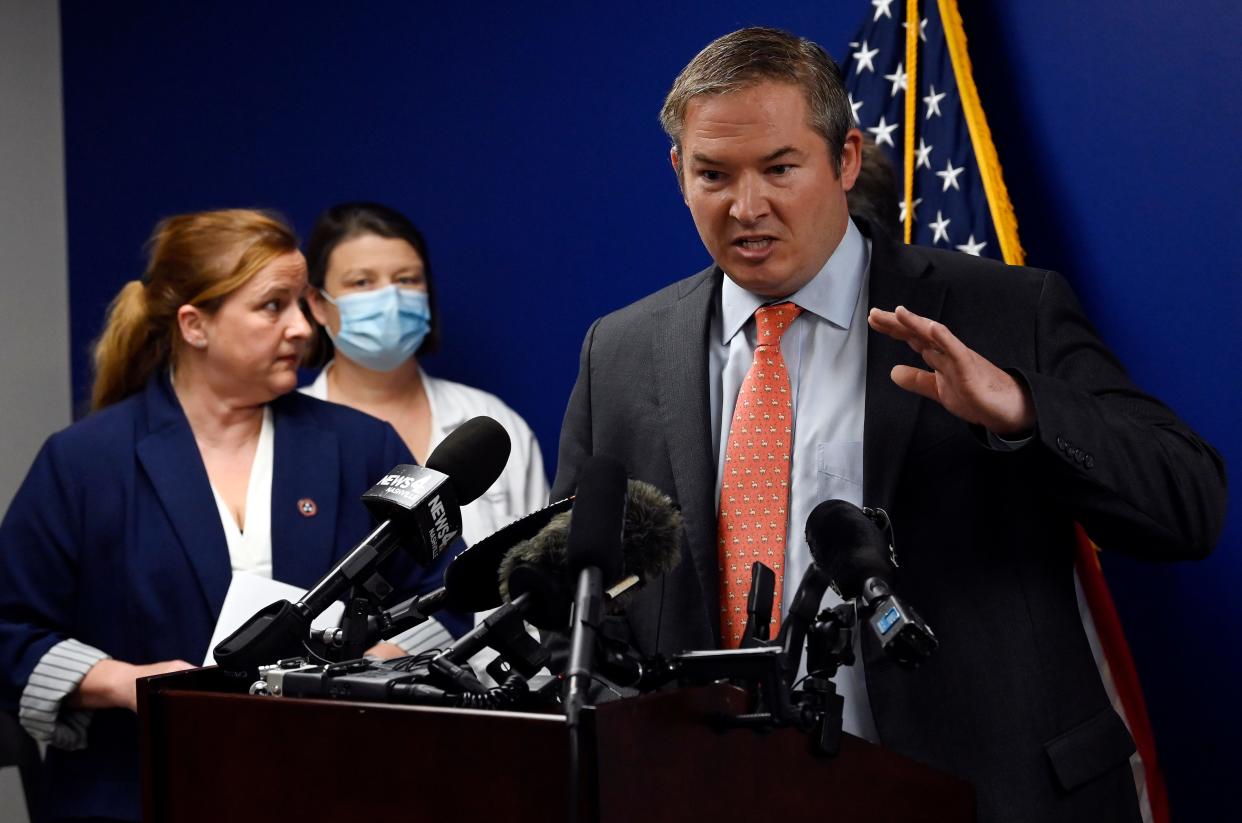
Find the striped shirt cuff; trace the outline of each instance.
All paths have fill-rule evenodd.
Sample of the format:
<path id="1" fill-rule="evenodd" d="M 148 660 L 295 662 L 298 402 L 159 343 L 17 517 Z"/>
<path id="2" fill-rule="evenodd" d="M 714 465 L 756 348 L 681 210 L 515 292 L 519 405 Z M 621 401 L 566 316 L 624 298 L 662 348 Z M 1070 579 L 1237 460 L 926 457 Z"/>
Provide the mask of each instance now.
<path id="1" fill-rule="evenodd" d="M 19 705 L 19 722 L 36 741 L 67 750 L 86 748 L 88 727 L 93 714 L 90 710 L 61 708 L 64 699 L 75 691 L 88 671 L 101 660 L 111 658 L 106 653 L 74 639 L 67 639 L 52 647 L 39 661 L 32 672 L 22 693 Z"/>
<path id="2" fill-rule="evenodd" d="M 440 623 L 434 619 L 429 619 L 398 635 L 389 641 L 399 646 L 408 654 L 412 655 L 432 649 L 442 649 L 452 644 L 454 639 L 450 632 Z"/>

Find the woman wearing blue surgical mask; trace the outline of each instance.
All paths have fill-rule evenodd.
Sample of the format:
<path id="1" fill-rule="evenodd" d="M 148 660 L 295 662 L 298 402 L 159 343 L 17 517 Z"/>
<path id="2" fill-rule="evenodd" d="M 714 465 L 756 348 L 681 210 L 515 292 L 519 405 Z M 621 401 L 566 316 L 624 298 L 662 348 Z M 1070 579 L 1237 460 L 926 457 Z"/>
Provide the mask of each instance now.
<path id="1" fill-rule="evenodd" d="M 390 423 L 421 463 L 447 434 L 472 416 L 485 415 L 500 421 L 512 440 L 512 452 L 503 474 L 481 498 L 463 508 L 463 538 L 470 545 L 517 518 L 547 504 L 548 488 L 538 445 L 526 421 L 493 394 L 426 374 L 418 359 L 437 348 L 439 324 L 427 248 L 422 235 L 404 215 L 388 207 L 371 203 L 344 203 L 328 209 L 318 218 L 307 247 L 310 290 L 306 301 L 319 328 L 305 364 L 323 369 L 303 392 L 361 410 Z"/>

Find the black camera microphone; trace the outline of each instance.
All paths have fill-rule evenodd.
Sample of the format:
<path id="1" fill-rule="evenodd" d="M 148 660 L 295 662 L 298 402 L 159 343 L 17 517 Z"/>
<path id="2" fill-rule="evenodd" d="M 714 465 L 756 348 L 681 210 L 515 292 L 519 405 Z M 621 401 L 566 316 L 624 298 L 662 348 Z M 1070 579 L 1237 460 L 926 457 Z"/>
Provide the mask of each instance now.
<path id="1" fill-rule="evenodd" d="M 296 603 L 281 600 L 259 611 L 213 650 L 217 664 L 228 671 L 247 671 L 301 651 L 312 620 L 354 586 L 363 586 L 380 600 L 392 590 L 376 575 L 377 567 L 399 546 L 405 546 L 421 565 L 431 565 L 461 532 L 460 506 L 473 501 L 495 482 L 507 462 L 511 445 L 507 432 L 494 419 L 481 416 L 470 419 L 449 434 L 428 458 L 426 467 L 404 464 L 395 467 L 361 498 L 380 524 L 342 559 Z"/>
<path id="2" fill-rule="evenodd" d="M 888 516 L 881 510 L 864 510 L 847 501 L 829 500 L 817 505 L 807 519 L 806 537 L 816 563 L 824 566 L 835 590 L 846 600 L 861 599 L 869 616 L 868 622 L 886 654 L 903 666 L 914 667 L 937 648 L 938 642 L 932 630 L 909 605 L 899 599 L 891 582 L 896 576 L 895 556 L 884 528 L 888 526 Z"/>

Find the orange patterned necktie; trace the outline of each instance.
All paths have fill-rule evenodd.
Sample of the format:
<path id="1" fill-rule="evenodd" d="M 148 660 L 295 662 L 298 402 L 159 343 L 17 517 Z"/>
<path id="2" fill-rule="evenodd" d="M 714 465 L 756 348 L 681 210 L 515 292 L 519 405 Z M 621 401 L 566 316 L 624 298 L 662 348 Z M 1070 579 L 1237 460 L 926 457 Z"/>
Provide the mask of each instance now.
<path id="1" fill-rule="evenodd" d="M 718 522 L 718 560 L 720 572 L 721 635 L 724 648 L 738 648 L 746 622 L 746 607 L 752 562 L 761 561 L 775 572 L 776 584 L 773 601 L 772 637 L 779 628 L 783 583 L 793 423 L 793 412 L 789 377 L 780 349 L 780 339 L 803 309 L 788 302 L 758 308 L 755 313 L 756 343 L 753 361 L 739 391 L 727 440 Z"/>

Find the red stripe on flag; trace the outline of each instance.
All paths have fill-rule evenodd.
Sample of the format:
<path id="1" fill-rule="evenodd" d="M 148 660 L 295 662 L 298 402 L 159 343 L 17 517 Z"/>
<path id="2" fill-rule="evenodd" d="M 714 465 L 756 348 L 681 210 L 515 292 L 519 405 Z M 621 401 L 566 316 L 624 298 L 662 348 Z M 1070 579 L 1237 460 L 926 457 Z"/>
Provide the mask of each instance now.
<path id="1" fill-rule="evenodd" d="M 1154 737 L 1136 668 L 1114 603 L 1097 556 L 1097 550 L 1080 525 L 1076 524 L 1076 565 L 1080 582 L 1094 621 L 1102 649 L 1139 755 L 1143 763 L 1148 796 L 1154 823 L 1169 823 L 1169 810 L 1164 780 L 1158 763 Z"/>

